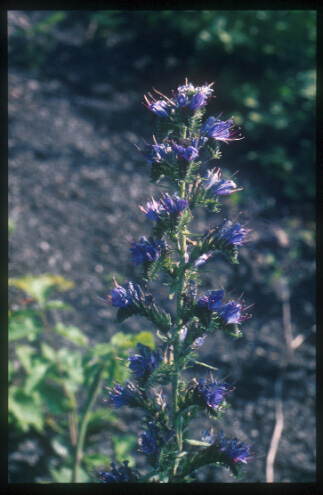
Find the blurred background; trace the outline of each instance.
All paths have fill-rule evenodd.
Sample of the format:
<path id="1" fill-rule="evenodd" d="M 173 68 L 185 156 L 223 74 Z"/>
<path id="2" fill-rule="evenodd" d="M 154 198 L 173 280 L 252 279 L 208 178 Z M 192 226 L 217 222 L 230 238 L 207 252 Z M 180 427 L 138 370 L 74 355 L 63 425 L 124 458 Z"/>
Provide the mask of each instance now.
<path id="1" fill-rule="evenodd" d="M 243 140 L 223 145 L 220 165 L 226 178 L 236 173 L 235 180 L 244 190 L 224 199 L 222 212 L 216 217 L 201 209 L 194 218 L 194 231 L 201 232 L 208 223 L 216 225 L 224 218 L 236 219 L 252 228 L 252 241 L 240 250 L 240 265 L 231 267 L 223 258 L 216 258 L 202 269 L 203 291 L 223 285 L 236 298 L 242 294 L 247 305 L 254 303 L 251 319 L 241 325 L 244 337 L 236 341 L 221 333 L 209 338 L 198 359 L 218 368 L 220 377 L 229 376 L 237 388 L 230 398 L 231 407 L 215 427 L 252 444 L 256 459 L 248 464 L 244 482 L 267 482 L 272 471 L 275 482 L 315 482 L 315 116 L 316 80 L 316 11 L 244 11 L 9 11 L 8 16 L 9 58 L 9 273 L 11 280 L 9 290 L 9 482 L 71 482 L 75 444 L 73 420 L 87 408 L 87 388 L 95 383 L 90 363 L 111 362 L 112 354 L 126 352 L 139 332 L 159 343 L 147 321 L 133 318 L 118 326 L 114 323 L 115 311 L 98 298 L 106 298 L 114 275 L 122 286 L 126 280 L 140 281 L 141 271 L 130 262 L 128 239 L 150 234 L 151 224 L 139 210 L 153 194 L 157 200 L 162 190 L 148 180 L 148 165 L 133 146 L 151 141 L 156 118 L 140 103 L 152 87 L 168 95 L 187 79 L 195 85 L 214 82 L 214 96 L 207 108 L 209 114 L 227 121 L 234 114 L 236 124 L 242 127 Z M 93 400 L 80 481 L 93 481 L 90 474 L 99 467 L 108 467 L 110 460 L 127 458 L 145 472 L 145 457 L 136 451 L 140 414 L 122 410 L 102 420 L 107 392 L 104 387 L 114 378 L 124 378 L 125 369 L 116 364 L 101 376 L 102 388 Z M 198 475 L 198 482 L 236 482 L 226 471 L 209 467 Z M 160 304 L 173 311 L 161 278 L 149 284 Z M 63 376 L 68 386 L 63 406 L 55 396 Z M 271 449 L 274 430 L 284 420 L 277 451 Z M 210 426 L 209 418 L 196 423 L 196 434 Z M 67 401 L 70 391 L 78 406 Z M 200 368 L 191 369 L 192 377 L 202 372 Z M 124 334 L 132 335 L 125 345 Z M 52 289 L 55 298 L 48 302 Z"/>

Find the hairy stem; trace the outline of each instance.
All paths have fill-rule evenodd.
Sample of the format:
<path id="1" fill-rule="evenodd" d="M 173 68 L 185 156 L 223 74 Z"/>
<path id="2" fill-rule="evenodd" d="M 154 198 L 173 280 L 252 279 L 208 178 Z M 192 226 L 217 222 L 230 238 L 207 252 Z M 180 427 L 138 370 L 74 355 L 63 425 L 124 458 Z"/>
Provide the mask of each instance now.
<path id="1" fill-rule="evenodd" d="M 177 305 L 176 328 L 176 339 L 174 343 L 174 356 L 175 372 L 172 386 L 173 404 L 173 427 L 176 433 L 179 454 L 182 452 L 182 425 L 178 414 L 179 373 L 179 356 L 178 352 L 179 348 L 179 333 L 181 322 L 182 301 L 183 302 L 182 296 L 185 285 L 185 272 L 184 267 L 185 261 L 186 239 L 186 234 L 180 233 L 179 243 L 180 251 L 180 266 L 182 267 L 179 273 L 179 285 L 177 293 Z M 182 180 L 180 188 L 180 196 L 183 200 L 185 197 L 185 182 Z M 173 475 L 175 475 L 177 466 L 175 462 L 174 466 Z"/>

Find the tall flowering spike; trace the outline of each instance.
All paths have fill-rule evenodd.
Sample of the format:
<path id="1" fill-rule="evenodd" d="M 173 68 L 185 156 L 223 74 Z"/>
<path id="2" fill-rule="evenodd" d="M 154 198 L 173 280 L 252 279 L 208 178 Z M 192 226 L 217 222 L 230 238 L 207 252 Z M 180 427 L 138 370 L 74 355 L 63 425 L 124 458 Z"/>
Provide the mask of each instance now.
<path id="1" fill-rule="evenodd" d="M 235 182 L 231 180 L 221 179 L 221 171 L 219 168 L 216 172 L 214 168 L 213 170 L 208 170 L 205 179 L 204 185 L 205 189 L 210 191 L 213 196 L 224 195 L 230 194 L 237 191 L 241 190 L 241 188 L 237 188 Z"/>
<path id="2" fill-rule="evenodd" d="M 239 140 L 243 138 L 236 133 L 240 130 L 235 128 L 233 121 L 233 117 L 227 121 L 222 121 L 212 116 L 208 118 L 201 128 L 201 135 L 210 138 L 221 141 L 230 141 Z"/>
<path id="3" fill-rule="evenodd" d="M 238 245 L 242 245 L 249 241 L 245 237 L 251 229 L 245 229 L 238 223 L 233 225 L 231 221 L 224 219 L 224 220 L 219 227 L 216 236 L 227 244 Z"/>
<path id="4" fill-rule="evenodd" d="M 218 409 L 223 401 L 226 395 L 231 391 L 228 384 L 224 382 L 218 382 L 214 379 L 207 381 L 201 378 L 197 387 L 196 392 L 198 396 L 202 401 L 205 405 L 214 410 Z"/>
<path id="5" fill-rule="evenodd" d="M 138 390 L 130 380 L 126 380 L 126 386 L 122 386 L 118 384 L 115 385 L 113 390 L 110 394 L 110 399 L 113 401 L 115 409 L 119 409 L 121 407 L 126 405 L 130 407 L 141 407 L 141 398 Z"/>
<path id="6" fill-rule="evenodd" d="M 148 346 L 138 343 L 137 346 L 139 353 L 129 357 L 128 359 L 130 362 L 129 368 L 137 378 L 142 377 L 147 374 L 151 374 L 158 366 L 162 359 L 162 358 L 157 351 L 153 350 Z"/>

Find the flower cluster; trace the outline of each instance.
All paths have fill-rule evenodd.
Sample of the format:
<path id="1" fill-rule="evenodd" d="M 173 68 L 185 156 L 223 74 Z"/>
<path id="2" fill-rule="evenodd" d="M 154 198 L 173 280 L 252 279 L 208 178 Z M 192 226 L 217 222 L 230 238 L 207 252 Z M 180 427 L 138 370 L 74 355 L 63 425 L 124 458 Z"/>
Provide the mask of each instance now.
<path id="1" fill-rule="evenodd" d="M 145 236 L 141 237 L 141 238 L 139 243 L 131 243 L 132 247 L 130 249 L 132 255 L 132 259 L 136 266 L 137 266 L 147 261 L 149 262 L 156 261 L 161 256 L 162 252 L 166 252 L 167 248 L 165 241 L 155 240 L 152 236 L 148 241 Z"/>
<path id="2" fill-rule="evenodd" d="M 215 410 L 219 408 L 225 397 L 225 396 L 233 390 L 229 390 L 229 385 L 225 382 L 219 382 L 214 379 L 208 380 L 200 379 L 197 386 L 195 390 L 195 394 L 197 398 L 203 405 L 213 410 Z"/>
<path id="3" fill-rule="evenodd" d="M 233 117 L 227 121 L 222 121 L 212 116 L 207 119 L 207 121 L 201 126 L 201 136 L 209 138 L 220 141 L 226 141 L 224 142 L 238 140 L 242 139 L 240 135 L 236 135 L 239 129 L 234 129 Z"/>
<path id="4" fill-rule="evenodd" d="M 174 436 L 176 432 L 174 430 L 170 431 L 167 428 L 163 435 L 162 433 L 161 435 L 159 426 L 152 422 L 148 422 L 148 430 L 144 431 L 139 434 L 139 439 L 140 451 L 145 453 L 151 455 L 157 452 Z"/>
<path id="5" fill-rule="evenodd" d="M 237 222 L 234 226 L 231 221 L 224 219 L 220 225 L 216 234 L 217 238 L 227 244 L 236 245 L 244 245 L 247 241 L 246 236 L 251 229 L 245 229 Z"/>
<path id="6" fill-rule="evenodd" d="M 213 91 L 211 88 L 212 84 L 205 83 L 203 86 L 199 87 L 200 86 L 195 87 L 186 81 L 186 84 L 178 87 L 176 95 L 173 91 L 173 99 L 170 99 L 161 94 L 164 98 L 161 100 L 157 100 L 149 93 L 150 101 L 145 95 L 146 107 L 153 112 L 160 118 L 169 118 L 178 109 L 188 110 L 194 112 L 198 109 L 206 105 Z"/>
<path id="7" fill-rule="evenodd" d="M 140 407 L 142 404 L 142 398 L 140 394 L 139 389 L 128 379 L 126 382 L 126 386 L 122 386 L 116 383 L 111 393 L 110 391 L 110 399 L 113 401 L 115 409 L 119 409 L 121 407 L 126 405 L 130 407 Z"/>
<path id="8" fill-rule="evenodd" d="M 110 473 L 101 470 L 98 474 L 100 481 L 104 483 L 110 483 L 131 482 L 135 482 L 139 479 L 138 472 L 132 469 L 128 466 L 129 461 L 123 461 L 124 466 L 120 466 L 117 470 L 115 463 L 111 463 L 112 468 Z"/>
<path id="9" fill-rule="evenodd" d="M 214 435 L 213 431 L 209 432 L 210 431 L 206 430 L 202 432 L 201 441 L 211 444 L 217 444 L 222 452 L 223 452 L 231 459 L 236 463 L 240 461 L 245 464 L 251 458 L 249 450 L 251 445 L 244 446 L 244 442 L 239 444 L 236 438 L 233 439 L 225 435 L 223 429 L 219 432 L 218 436 Z"/>
<path id="10" fill-rule="evenodd" d="M 210 191 L 213 196 L 226 195 L 230 194 L 237 191 L 241 190 L 243 188 L 237 188 L 235 182 L 231 180 L 221 179 L 221 173 L 222 173 L 221 169 L 214 169 L 212 170 L 208 170 L 205 179 L 204 185 L 205 189 Z"/>
<path id="11" fill-rule="evenodd" d="M 226 323 L 230 324 L 234 323 L 237 324 L 244 320 L 248 318 L 248 316 L 241 316 L 241 312 L 245 310 L 245 309 L 241 303 L 232 300 L 222 305 L 222 301 L 224 294 L 224 290 L 212 290 L 206 292 L 205 296 L 201 297 L 197 302 L 197 307 L 211 311 L 216 311 L 217 315 L 223 319 Z"/>
<path id="12" fill-rule="evenodd" d="M 121 286 L 117 284 L 116 280 L 114 278 L 114 282 L 115 288 L 111 289 L 109 298 L 111 299 L 112 306 L 120 308 L 127 308 L 133 306 L 138 302 L 142 302 L 146 299 L 143 292 L 138 284 L 134 284 L 130 282 L 126 284 L 126 289 Z"/>
<path id="13" fill-rule="evenodd" d="M 137 345 L 138 353 L 128 358 L 130 362 L 129 368 L 132 372 L 137 378 L 142 377 L 153 372 L 157 368 L 159 364 L 162 360 L 162 358 L 157 351 L 153 350 L 148 346 L 138 343 Z"/>
<path id="14" fill-rule="evenodd" d="M 147 203 L 146 209 L 140 206 L 139 208 L 146 214 L 147 218 L 157 221 L 166 216 L 167 215 L 174 215 L 178 216 L 186 209 L 188 205 L 188 201 L 179 197 L 177 192 L 172 197 L 166 192 L 159 202 L 155 201 L 152 197 L 152 201 Z"/>

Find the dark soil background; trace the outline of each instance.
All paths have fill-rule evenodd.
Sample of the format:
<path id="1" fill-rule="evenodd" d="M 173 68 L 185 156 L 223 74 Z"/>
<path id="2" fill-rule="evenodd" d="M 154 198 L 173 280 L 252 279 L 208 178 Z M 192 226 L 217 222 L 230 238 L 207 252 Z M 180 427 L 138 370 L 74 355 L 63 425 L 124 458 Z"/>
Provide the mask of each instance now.
<path id="1" fill-rule="evenodd" d="M 11 277 L 48 273 L 59 274 L 75 282 L 75 288 L 63 296 L 75 309 L 66 315 L 67 323 L 79 326 L 89 337 L 91 344 L 105 341 L 119 329 L 134 332 L 152 327 L 142 319 L 130 319 L 119 327 L 113 323 L 115 311 L 100 300 L 110 289 L 113 275 L 122 286 L 126 280 L 140 281 L 140 271 L 130 262 L 128 237 L 137 238 L 150 232 L 151 224 L 139 210 L 138 205 L 145 205 L 150 195 L 159 198 L 161 190 L 149 181 L 147 163 L 135 149 L 134 144 L 141 145 L 143 138 L 150 143 L 156 118 L 141 104 L 144 95 L 154 87 L 168 95 L 188 78 L 196 85 L 204 84 L 204 73 L 196 80 L 191 79 L 187 66 L 174 63 L 162 46 L 156 60 L 145 59 L 144 46 L 134 46 L 134 37 L 111 36 L 106 43 L 85 43 L 88 26 L 80 21 L 71 28 L 56 29 L 55 44 L 40 69 L 27 67 L 14 57 L 15 44 L 9 57 L 9 214 L 17 228 L 10 237 L 9 256 L 9 273 Z M 236 180 L 243 188 L 240 203 L 225 197 L 223 211 L 215 219 L 204 210 L 196 213 L 194 228 L 196 232 L 203 230 L 210 220 L 216 224 L 224 217 L 234 219 L 241 210 L 240 220 L 253 229 L 251 242 L 240 249 L 240 264 L 235 268 L 221 258 L 212 260 L 204 271 L 202 292 L 222 284 L 236 298 L 243 292 L 246 305 L 253 304 L 252 317 L 241 325 L 245 337 L 236 341 L 222 333 L 209 337 L 200 352 L 199 359 L 218 368 L 220 377 L 229 376 L 237 389 L 230 396 L 231 407 L 220 421 L 224 430 L 252 444 L 256 459 L 248 463 L 245 483 L 266 482 L 266 460 L 275 425 L 275 382 L 281 378 L 284 426 L 274 465 L 275 482 L 314 482 L 316 477 L 315 454 L 315 337 L 315 269 L 314 246 L 310 236 L 300 234 L 309 230 L 314 221 L 313 205 L 302 218 L 297 207 L 285 200 L 284 195 L 268 193 L 261 170 L 255 179 L 253 165 L 240 150 L 240 141 L 222 147 L 223 157 L 219 166 L 231 173 L 240 170 Z M 9 431 L 9 473 L 11 482 L 36 482 L 44 473 L 45 442 L 35 434 L 17 436 L 16 431 Z M 289 355 L 286 343 L 281 292 L 282 276 L 287 280 L 290 292 L 288 303 L 291 314 L 293 337 L 305 333 L 305 341 Z M 9 16 L 9 38 L 25 23 L 32 25 L 45 13 L 37 12 L 11 12 Z M 209 467 L 201 472 L 198 479 L 203 482 L 236 482 L 227 472 Z M 208 82 L 216 78 L 214 116 L 221 112 L 221 73 L 215 69 Z M 161 305 L 168 304 L 159 279 L 150 285 Z M 120 412 L 121 416 L 129 423 L 129 431 L 136 433 L 136 422 L 131 423 L 131 412 Z M 10 288 L 9 304 L 14 304 L 22 294 Z M 210 427 L 209 420 L 205 418 L 196 425 L 197 432 Z M 262 191 L 261 197 L 251 194 L 255 180 Z M 295 258 L 290 254 L 297 244 L 301 255 Z M 98 443 L 98 450 L 105 448 L 106 438 Z M 196 376 L 202 371 L 196 367 L 191 374 Z M 139 468 L 143 456 L 138 455 Z"/>

